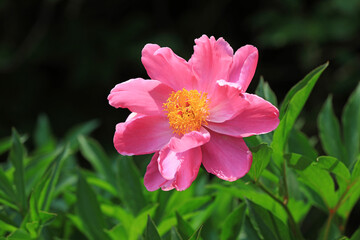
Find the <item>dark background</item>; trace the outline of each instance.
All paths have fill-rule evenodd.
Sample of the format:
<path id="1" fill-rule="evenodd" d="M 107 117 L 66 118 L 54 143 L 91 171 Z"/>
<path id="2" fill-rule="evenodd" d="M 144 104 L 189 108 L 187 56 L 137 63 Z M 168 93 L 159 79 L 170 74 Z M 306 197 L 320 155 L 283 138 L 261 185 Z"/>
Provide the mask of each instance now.
<path id="1" fill-rule="evenodd" d="M 125 110 L 118 110 L 108 105 L 107 96 L 115 84 L 137 77 L 147 78 L 147 74 L 141 63 L 141 51 L 144 45 L 150 42 L 170 47 L 181 57 L 189 59 L 193 51 L 194 39 L 204 34 L 225 38 L 235 50 L 246 44 L 255 45 L 259 50 L 259 62 L 255 77 L 248 90 L 253 93 L 262 74 L 281 101 L 288 90 L 314 68 L 330 60 L 330 65 L 323 74 L 314 89 L 300 117 L 305 120 L 303 130 L 309 136 L 317 136 L 316 117 L 327 96 L 333 93 L 333 102 L 338 118 L 349 95 L 360 80 L 360 0 L 328 0 L 318 1 L 282 0 L 272 1 L 264 0 L 240 1 L 231 0 L 173 1 L 160 0 L 152 1 L 44 0 L 0 0 L 0 138 L 10 135 L 13 125 L 22 133 L 28 133 L 31 138 L 38 115 L 44 113 L 49 117 L 54 133 L 57 137 L 62 137 L 69 128 L 77 124 L 93 119 L 98 119 L 101 124 L 93 135 L 107 150 L 116 153 L 111 143 L 116 123 L 124 120 L 129 112 Z M 314 212 L 310 217 L 326 218 L 318 212 Z M 303 228 L 318 226 L 304 223 Z M 316 148 L 321 151 L 319 143 Z"/>
<path id="2" fill-rule="evenodd" d="M 181 57 L 189 59 L 193 51 L 194 39 L 204 34 L 225 38 L 235 50 L 246 44 L 255 45 L 259 50 L 260 57 L 256 74 L 248 92 L 253 92 L 259 80 L 260 74 L 264 76 L 281 101 L 288 90 L 314 68 L 330 60 L 330 65 L 317 84 L 305 108 L 302 116 L 306 118 L 304 130 L 308 135 L 317 135 L 316 116 L 328 94 L 333 93 L 336 114 L 340 114 L 345 101 L 360 79 L 360 30 L 360 1 L 353 0 L 302 1 L 298 0 L 276 1 L 259 0 L 247 1 L 215 0 L 191 1 L 167 1 L 163 0 L 151 1 L 39 0 L 26 1 L 10 0 L 1 0 L 0 5 L 0 105 L 1 112 L 0 123 L 0 137 L 8 136 L 13 125 L 21 132 L 32 134 L 39 113 L 46 113 L 50 120 L 55 135 L 60 137 L 73 125 L 93 119 L 98 119 L 102 123 L 93 135 L 107 148 L 111 148 L 112 137 L 116 122 L 124 121 L 128 110 L 117 110 L 109 106 L 106 99 L 109 92 L 116 84 L 134 77 L 148 78 L 140 60 L 142 47 L 149 42 L 170 47 Z"/>

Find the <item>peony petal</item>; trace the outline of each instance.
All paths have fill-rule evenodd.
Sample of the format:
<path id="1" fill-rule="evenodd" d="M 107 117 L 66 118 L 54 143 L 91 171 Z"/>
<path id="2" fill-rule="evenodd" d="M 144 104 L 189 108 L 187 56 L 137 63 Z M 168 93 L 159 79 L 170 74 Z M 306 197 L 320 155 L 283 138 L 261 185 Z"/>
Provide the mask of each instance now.
<path id="1" fill-rule="evenodd" d="M 179 191 L 182 191 L 188 188 L 191 184 L 196 178 L 201 164 L 202 156 L 201 148 L 200 147 L 196 147 L 182 153 L 177 153 L 182 156 L 181 157 L 183 160 L 179 169 L 176 175 L 176 178 L 172 185 Z"/>
<path id="2" fill-rule="evenodd" d="M 216 123 L 208 122 L 207 128 L 222 134 L 238 137 L 246 137 L 251 136 L 257 134 L 263 134 L 269 132 L 273 130 L 278 126 L 279 122 L 279 113 L 278 109 L 269 102 L 255 95 L 251 94 L 244 93 L 243 95 L 249 104 L 244 107 L 237 116 L 230 120 L 220 123 Z"/>
<path id="3" fill-rule="evenodd" d="M 147 167 L 147 169 L 144 178 L 144 184 L 147 190 L 150 191 L 154 191 L 158 189 L 168 181 L 162 177 L 158 169 L 158 162 L 157 160 L 159 156 L 159 154 L 157 151 L 153 156 L 151 160 L 151 161 Z"/>
<path id="4" fill-rule="evenodd" d="M 177 136 L 172 137 L 169 143 L 169 147 L 172 151 L 177 152 L 183 152 L 196 147 L 200 146 L 204 144 L 210 140 L 210 136 L 209 132 L 205 129 L 201 127 L 200 131 L 193 131 L 185 134 L 180 138 Z"/>
<path id="5" fill-rule="evenodd" d="M 173 88 L 175 91 L 180 90 L 183 88 L 189 89 L 193 89 L 193 85 L 195 80 L 192 74 L 191 69 L 188 64 L 185 60 L 178 56 L 169 48 L 161 48 L 155 44 L 147 44 L 142 51 L 142 56 L 141 60 L 147 72 L 151 79 L 155 79 L 160 81 L 165 84 Z"/>
<path id="6" fill-rule="evenodd" d="M 182 160 L 180 157 L 182 155 L 170 150 L 169 146 L 165 146 L 159 153 L 158 164 L 160 173 L 164 179 L 170 180 L 174 179 L 177 171 L 181 164 Z"/>
<path id="7" fill-rule="evenodd" d="M 166 117 L 158 116 L 137 116 L 134 118 L 132 118 L 128 121 L 124 123 L 119 123 L 116 127 L 116 131 L 114 137 L 114 145 L 117 150 L 120 154 L 127 155 L 133 155 L 153 153 L 153 152 L 158 151 L 167 144 L 173 135 L 167 119 Z"/>
<path id="8" fill-rule="evenodd" d="M 227 120 L 231 119 L 237 115 L 241 109 L 245 108 L 249 103 L 241 96 L 243 96 L 240 91 L 235 84 L 227 82 L 223 80 L 218 80 L 214 92 L 210 98 L 209 111 L 210 114 L 208 118 L 208 122 L 217 122 L 215 123 L 223 122 Z"/>
<path id="9" fill-rule="evenodd" d="M 165 103 L 168 98 L 173 90 L 169 87 L 159 81 L 153 80 L 146 80 L 139 78 L 135 79 L 132 79 L 117 85 L 112 89 L 110 94 L 108 98 L 110 105 L 117 108 L 127 108 L 131 111 L 148 115 L 164 115 L 163 103 Z"/>
<path id="10" fill-rule="evenodd" d="M 192 66 L 193 71 L 198 80 L 198 85 L 197 90 L 207 92 L 208 94 L 212 94 L 216 81 L 222 79 L 227 80 L 233 56 L 233 51 L 229 44 L 222 38 L 220 38 L 216 41 L 214 37 L 208 38 L 205 34 L 203 36 L 195 40 L 194 53 L 189 61 Z"/>
<path id="11" fill-rule="evenodd" d="M 250 169 L 252 162 L 252 155 L 242 138 L 238 138 L 224 135 L 216 133 L 211 131 L 211 140 L 206 144 L 201 147 L 202 149 L 203 158 L 202 162 L 206 170 L 211 173 L 224 180 L 230 181 L 234 181 L 244 176 Z"/>
<path id="12" fill-rule="evenodd" d="M 256 47 L 250 45 L 246 45 L 237 50 L 234 56 L 232 65 L 230 71 L 229 82 L 237 83 L 240 87 L 242 92 L 246 91 L 254 75 L 256 68 L 258 60 L 258 51 Z"/>
<path id="13" fill-rule="evenodd" d="M 161 187 L 163 190 L 167 191 L 176 188 L 176 190 L 181 191 L 187 189 L 196 178 L 201 164 L 201 149 L 197 147 L 181 153 L 175 153 L 171 151 L 168 147 L 165 147 L 162 154 L 165 156 L 166 161 L 172 161 L 177 162 L 176 171 L 173 175 L 173 178 L 168 180 L 164 178 L 164 174 L 168 177 L 171 175 L 167 175 L 168 171 L 161 169 L 159 162 L 165 161 L 161 157 L 159 152 L 155 153 L 150 163 L 147 168 L 144 179 L 144 184 L 148 191 L 154 191 Z"/>

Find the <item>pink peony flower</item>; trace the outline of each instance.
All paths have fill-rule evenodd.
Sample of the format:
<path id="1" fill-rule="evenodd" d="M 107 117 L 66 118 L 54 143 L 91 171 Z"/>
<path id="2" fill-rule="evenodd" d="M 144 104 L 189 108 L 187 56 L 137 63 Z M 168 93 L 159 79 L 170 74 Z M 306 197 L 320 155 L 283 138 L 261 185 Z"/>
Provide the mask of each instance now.
<path id="1" fill-rule="evenodd" d="M 233 54 L 233 50 L 223 38 L 217 39 L 205 35 L 195 40 L 194 53 L 188 62 L 178 56 L 169 48 L 162 48 L 155 44 L 148 44 L 143 48 L 141 60 L 151 80 L 146 80 L 139 78 L 131 79 L 115 86 L 108 97 L 110 105 L 117 108 L 127 108 L 132 112 L 124 123 L 117 124 L 114 139 L 114 146 L 121 155 L 133 155 L 155 153 L 147 168 L 143 183 L 150 192 L 158 189 L 169 190 L 174 188 L 181 191 L 187 189 L 195 179 L 202 163 L 208 172 L 224 180 L 234 181 L 245 175 L 250 169 L 252 162 L 252 155 L 245 143 L 243 137 L 270 132 L 279 125 L 278 109 L 270 103 L 259 97 L 245 92 L 255 72 L 258 59 L 258 51 L 254 46 L 248 45 L 242 47 Z"/>

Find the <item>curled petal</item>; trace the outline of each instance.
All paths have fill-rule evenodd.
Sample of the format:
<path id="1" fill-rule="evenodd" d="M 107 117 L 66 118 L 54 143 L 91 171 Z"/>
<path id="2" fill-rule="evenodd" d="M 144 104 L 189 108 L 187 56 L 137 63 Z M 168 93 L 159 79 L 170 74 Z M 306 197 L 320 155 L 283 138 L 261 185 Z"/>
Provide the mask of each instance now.
<path id="1" fill-rule="evenodd" d="M 205 34 L 203 36 L 195 40 L 194 53 L 189 61 L 192 66 L 193 71 L 198 81 L 198 85 L 197 89 L 211 94 L 215 86 L 216 81 L 222 79 L 227 80 L 233 56 L 233 51 L 229 44 L 222 38 L 220 38 L 217 40 L 213 37 L 208 38 Z"/>
<path id="2" fill-rule="evenodd" d="M 250 45 L 246 45 L 237 50 L 233 58 L 233 62 L 230 71 L 229 82 L 237 83 L 239 85 L 242 92 L 246 91 L 254 75 L 256 68 L 258 60 L 258 51 L 256 47 Z"/>
<path id="3" fill-rule="evenodd" d="M 167 99 L 173 90 L 166 85 L 158 81 L 154 80 L 146 80 L 139 78 L 135 79 L 132 79 L 122 83 L 118 84 L 112 89 L 108 98 L 110 105 L 111 105 L 117 108 L 127 108 L 131 111 L 148 115 L 163 115 L 164 113 L 163 104 Z"/>
<path id="4" fill-rule="evenodd" d="M 211 173 L 224 180 L 230 181 L 234 181 L 240 178 L 246 174 L 250 169 L 252 161 L 252 155 L 242 138 L 238 138 L 224 135 L 216 133 L 211 131 L 211 140 L 207 143 L 201 147 L 203 155 L 203 164 L 206 170 Z"/>
<path id="5" fill-rule="evenodd" d="M 175 91 L 180 90 L 183 88 L 192 89 L 194 81 L 195 81 L 188 63 L 183 59 L 175 54 L 171 49 L 166 47 L 162 48 L 155 44 L 147 44 L 142 51 L 142 56 L 141 60 L 147 72 L 151 79 L 155 79 L 160 81 L 165 84 L 173 88 Z"/>
<path id="6" fill-rule="evenodd" d="M 126 122 L 117 124 L 115 133 L 114 138 L 114 145 L 117 150 L 120 154 L 127 155 L 132 155 L 147 154 L 152 153 L 158 151 L 169 142 L 170 138 L 173 136 L 172 131 L 166 118 L 161 116 L 138 116 L 132 118 Z"/>
<path id="7" fill-rule="evenodd" d="M 161 187 L 163 191 L 164 190 L 170 190 L 174 188 L 179 191 L 187 189 L 196 178 L 201 164 L 201 149 L 197 147 L 181 153 L 175 153 L 171 151 L 167 146 L 159 153 L 155 153 L 148 167 L 144 178 L 144 182 L 146 187 L 149 191 L 154 191 Z M 165 175 L 168 179 L 164 178 Z M 163 169 L 165 168 L 171 168 L 169 169 Z M 173 177 L 170 179 L 171 175 Z"/>
<path id="8" fill-rule="evenodd" d="M 209 115 L 208 122 L 214 122 L 219 123 L 231 119 L 237 115 L 243 109 L 249 104 L 244 98 L 242 94 L 238 88 L 236 84 L 230 83 L 223 80 L 218 80 L 214 92 L 210 98 L 209 111 Z"/>
<path id="9" fill-rule="evenodd" d="M 237 116 L 227 121 L 221 123 L 217 123 L 209 122 L 207 126 L 211 130 L 227 135 L 238 137 L 246 137 L 258 134 L 262 134 L 267 133 L 273 130 L 278 126 L 279 122 L 279 113 L 278 109 L 269 102 L 255 95 L 251 94 L 244 93 L 243 95 L 249 104 L 245 105 L 241 110 Z"/>
<path id="10" fill-rule="evenodd" d="M 177 152 L 183 152 L 196 147 L 200 146 L 204 144 L 210 140 L 210 134 L 206 129 L 202 128 L 201 127 L 200 131 L 194 131 L 187 133 L 180 137 L 176 136 L 172 137 L 169 143 L 169 147 L 172 151 Z"/>

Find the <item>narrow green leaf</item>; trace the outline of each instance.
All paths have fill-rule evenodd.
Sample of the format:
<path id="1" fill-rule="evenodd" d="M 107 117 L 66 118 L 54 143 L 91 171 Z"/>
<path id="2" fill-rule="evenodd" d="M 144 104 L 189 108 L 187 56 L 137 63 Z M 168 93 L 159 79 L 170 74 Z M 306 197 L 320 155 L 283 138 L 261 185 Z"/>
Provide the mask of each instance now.
<path id="1" fill-rule="evenodd" d="M 247 204 L 250 211 L 250 213 L 253 219 L 256 223 L 265 240 L 269 239 L 270 240 L 274 240 L 278 239 L 283 240 L 293 239 L 293 237 L 288 227 L 279 219 L 275 216 L 273 215 L 271 211 L 265 209 L 259 205 L 256 204 L 250 201 L 247 201 Z"/>
<path id="2" fill-rule="evenodd" d="M 130 157 L 121 157 L 117 159 L 118 163 L 118 173 L 117 175 L 119 179 L 118 180 L 119 191 L 122 199 L 125 205 L 136 215 L 146 206 L 147 206 L 147 202 L 142 192 L 143 186 L 140 182 L 140 177 L 135 165 Z"/>
<path id="3" fill-rule="evenodd" d="M 277 106 L 278 105 L 276 96 L 274 92 L 272 90 L 267 82 L 265 82 L 263 77 L 261 75 L 259 83 L 255 91 L 255 94 L 263 98 L 271 103 L 275 106 Z"/>
<path id="4" fill-rule="evenodd" d="M 12 240 L 27 240 L 32 239 L 29 233 L 23 229 L 19 229 L 15 231 L 8 236 L 7 239 Z"/>
<path id="5" fill-rule="evenodd" d="M 203 225 L 201 225 L 192 235 L 189 239 L 190 240 L 200 240 L 201 238 L 201 233 Z"/>
<path id="6" fill-rule="evenodd" d="M 106 235 L 104 231 L 105 225 L 102 213 L 94 191 L 91 188 L 82 175 L 83 174 L 79 174 L 79 178 L 77 186 L 77 190 L 76 194 L 77 198 L 76 206 L 78 210 L 78 213 L 88 232 L 92 239 L 103 239 L 105 240 L 110 238 Z"/>
<path id="7" fill-rule="evenodd" d="M 147 228 L 146 226 L 145 236 L 145 240 L 161 240 L 161 238 L 159 234 L 155 224 L 149 215 L 148 214 Z"/>
<path id="8" fill-rule="evenodd" d="M 359 179 L 360 179 L 360 157 L 355 163 L 353 168 L 352 175 L 352 180 Z"/>
<path id="9" fill-rule="evenodd" d="M 244 219 L 246 207 L 246 203 L 241 203 L 238 207 L 231 212 L 225 220 L 225 221 L 221 229 L 221 233 L 220 238 L 221 240 L 236 239 L 239 234 L 241 230 Z"/>
<path id="10" fill-rule="evenodd" d="M 280 111 L 280 116 L 283 117 L 285 113 L 285 111 L 287 111 L 291 101 L 297 94 L 305 89 L 307 89 L 306 93 L 307 92 L 310 93 L 313 87 L 317 80 L 320 76 L 323 71 L 328 67 L 329 63 L 328 62 L 318 67 L 305 76 L 303 79 L 290 89 L 290 90 L 286 95 L 282 103 Z M 305 102 L 308 99 L 304 99 Z M 308 98 L 308 95 L 304 95 L 307 96 Z"/>
<path id="11" fill-rule="evenodd" d="M 55 149 L 55 147 L 56 143 L 52 133 L 50 123 L 47 116 L 44 114 L 42 114 L 38 117 L 34 135 L 35 145 L 38 148 L 49 151 Z"/>
<path id="12" fill-rule="evenodd" d="M 314 86 L 321 74 L 326 68 L 329 65 L 326 63 L 317 68 L 311 72 L 302 80 L 291 89 L 286 96 L 282 104 L 280 111 L 280 121 L 279 125 L 275 131 L 273 136 L 273 140 L 271 146 L 273 150 L 273 159 L 278 166 L 283 160 L 283 154 L 290 132 L 293 127 L 295 122 L 307 100 Z"/>
<path id="13" fill-rule="evenodd" d="M 38 200 L 38 205 L 39 209 L 45 211 L 49 211 L 50 205 L 53 199 L 54 195 L 55 187 L 59 179 L 59 176 L 63 165 L 65 161 L 68 157 L 70 153 L 67 145 L 63 149 L 46 171 L 44 176 L 49 176 L 43 178 L 40 184 Z"/>
<path id="14" fill-rule="evenodd" d="M 148 215 L 153 216 L 155 211 L 158 206 L 157 204 L 153 205 L 149 205 L 149 206 L 144 208 L 134 220 L 132 223 L 131 227 L 128 232 L 129 236 L 129 240 L 137 240 L 143 233 L 146 227 Z"/>
<path id="15" fill-rule="evenodd" d="M 176 211 L 177 227 L 178 231 L 182 238 L 185 239 L 189 239 L 191 237 L 194 232 L 194 231 L 190 224 L 183 219 L 181 215 L 177 212 Z"/>
<path id="16" fill-rule="evenodd" d="M 170 240 L 183 240 L 183 239 L 176 228 L 174 227 L 172 227 L 170 231 Z"/>
<path id="17" fill-rule="evenodd" d="M 252 153 L 253 157 L 253 162 L 250 170 L 248 174 L 256 181 L 259 179 L 264 169 L 266 168 L 270 161 L 272 150 L 267 144 L 262 144 L 258 146 L 250 149 Z"/>
<path id="18" fill-rule="evenodd" d="M 343 131 L 344 141 L 344 145 L 347 152 L 347 159 L 345 159 L 345 165 L 352 167 L 356 160 L 359 153 L 360 143 L 360 85 L 359 83 L 356 89 L 349 98 L 344 108 L 342 116 Z"/>
<path id="19" fill-rule="evenodd" d="M 5 174 L 2 168 L 0 166 L 0 190 L 4 192 L 7 195 L 9 199 L 13 199 L 14 200 L 16 199 L 16 195 L 12 185 Z"/>
<path id="20" fill-rule="evenodd" d="M 98 173 L 105 179 L 109 182 L 114 186 L 116 186 L 115 177 L 114 173 L 112 170 L 110 161 L 108 157 L 99 143 L 95 140 L 91 138 L 81 135 L 77 138 L 80 144 L 80 150 L 83 156 L 89 161 L 96 171 Z"/>
<path id="21" fill-rule="evenodd" d="M 99 125 L 99 121 L 97 120 L 92 120 L 85 123 L 81 124 L 80 124 L 74 127 L 67 132 L 65 139 L 66 142 L 69 142 L 70 148 L 70 149 L 74 149 L 77 148 L 78 144 L 77 138 L 81 135 L 87 135 L 97 128 Z"/>
<path id="22" fill-rule="evenodd" d="M 328 155 L 335 157 L 346 164 L 345 159 L 344 153 L 344 149 L 341 138 L 340 129 L 339 123 L 333 111 L 332 104 L 332 98 L 333 97 L 329 96 L 326 101 L 321 110 L 318 116 L 318 124 L 319 134 L 323 148 Z"/>
<path id="23" fill-rule="evenodd" d="M 15 169 L 14 174 L 13 172 L 13 177 L 16 188 L 16 190 L 17 198 L 21 207 L 21 211 L 26 211 L 27 207 L 26 201 L 25 186 L 24 162 L 25 154 L 25 149 L 21 142 L 20 137 L 16 130 L 14 128 L 12 131 L 12 146 L 11 148 L 9 157 Z"/>

